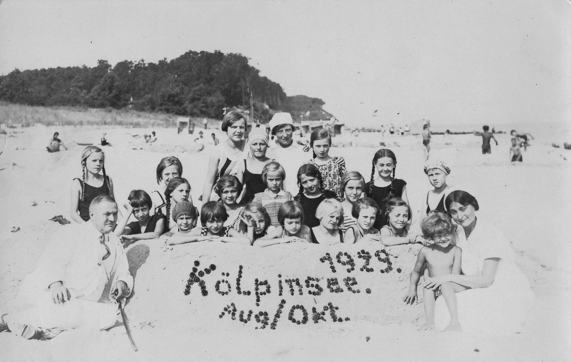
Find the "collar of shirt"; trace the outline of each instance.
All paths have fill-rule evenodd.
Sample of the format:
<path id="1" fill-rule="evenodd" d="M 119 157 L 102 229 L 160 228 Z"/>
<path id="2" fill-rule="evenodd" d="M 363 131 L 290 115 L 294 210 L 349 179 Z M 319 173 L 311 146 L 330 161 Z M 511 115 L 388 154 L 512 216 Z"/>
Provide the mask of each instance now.
<path id="1" fill-rule="evenodd" d="M 269 197 L 275 199 L 281 198 L 285 198 L 286 196 L 286 191 L 284 190 L 280 190 L 277 194 L 267 189 L 263 192 Z"/>

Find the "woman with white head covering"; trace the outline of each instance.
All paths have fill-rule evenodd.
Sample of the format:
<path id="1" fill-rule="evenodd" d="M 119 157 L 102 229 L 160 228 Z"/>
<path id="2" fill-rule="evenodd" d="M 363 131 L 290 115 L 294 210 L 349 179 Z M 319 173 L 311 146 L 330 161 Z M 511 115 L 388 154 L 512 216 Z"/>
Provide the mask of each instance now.
<path id="1" fill-rule="evenodd" d="M 235 168 L 231 172 L 232 175 L 236 176 L 243 186 L 242 192 L 238 199 L 239 204 L 246 204 L 253 200 L 255 194 L 264 191 L 266 187 L 261 175 L 264 167 L 271 159 L 265 155 L 268 148 L 268 135 L 264 127 L 256 127 L 251 130 L 248 139 L 249 150 L 247 158 L 237 164 Z"/>
<path id="2" fill-rule="evenodd" d="M 294 194 L 297 193 L 298 188 L 296 176 L 299 168 L 305 161 L 307 157 L 300 145 L 296 144 L 293 140 L 294 123 L 290 113 L 284 112 L 279 112 L 274 114 L 269 124 L 271 133 L 275 138 L 275 143 L 270 149 L 269 156 L 281 164 L 285 170 L 286 176 L 284 183 L 284 189 Z"/>

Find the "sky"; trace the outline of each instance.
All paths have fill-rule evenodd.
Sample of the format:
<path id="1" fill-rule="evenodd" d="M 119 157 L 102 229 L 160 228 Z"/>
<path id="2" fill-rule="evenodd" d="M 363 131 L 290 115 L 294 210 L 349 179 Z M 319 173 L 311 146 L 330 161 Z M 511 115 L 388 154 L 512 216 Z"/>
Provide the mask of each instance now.
<path id="1" fill-rule="evenodd" d="M 570 122 L 571 111 L 571 0 L 499 0 L 495 1 L 451 0 L 304 1 L 218 0 L 161 1 L 135 0 L 80 1 L 68 0 L 2 0 L 0 4 L 0 75 L 15 70 L 80 65 L 95 66 L 98 59 L 106 59 L 112 64 L 125 60 L 155 62 L 162 58 L 173 59 L 189 50 L 235 52 L 245 55 L 261 74 L 280 84 L 288 95 L 303 94 L 323 99 L 327 110 L 348 124 L 376 125 L 380 123 L 417 124 L 421 118 L 431 119 L 433 123 L 465 125 L 488 123 L 493 125 L 546 122 Z"/>

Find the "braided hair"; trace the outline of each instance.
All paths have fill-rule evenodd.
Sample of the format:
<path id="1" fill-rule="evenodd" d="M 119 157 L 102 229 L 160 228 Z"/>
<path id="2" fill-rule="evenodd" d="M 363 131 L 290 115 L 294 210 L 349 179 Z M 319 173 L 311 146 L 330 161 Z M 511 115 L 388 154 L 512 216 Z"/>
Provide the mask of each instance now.
<path id="1" fill-rule="evenodd" d="M 180 177 L 176 177 L 172 179 L 171 179 L 168 184 L 165 190 L 166 208 L 166 223 L 167 231 L 169 228 L 171 208 L 171 195 L 174 190 L 179 186 L 183 184 L 187 184 L 190 189 L 190 184 L 188 180 L 184 178 Z"/>
<path id="2" fill-rule="evenodd" d="M 86 162 L 89 157 L 94 153 L 100 153 L 104 154 L 103 150 L 97 146 L 90 145 L 84 148 L 81 155 L 82 177 L 81 189 L 81 193 L 80 200 L 84 202 L 85 185 L 87 178 L 87 171 Z M 102 170 L 104 180 L 104 184 L 109 190 L 108 178 L 106 174 L 105 166 L 103 165 Z"/>
<path id="3" fill-rule="evenodd" d="M 318 168 L 313 164 L 308 163 L 303 165 L 298 169 L 297 178 L 299 190 L 298 195 L 300 198 L 303 193 L 303 188 L 301 182 L 301 176 L 304 175 L 317 178 L 319 182 L 319 186 L 322 192 L 323 190 L 323 178 Z"/>
<path id="4" fill-rule="evenodd" d="M 370 183 L 372 184 L 374 180 L 375 168 L 376 162 L 381 158 L 386 157 L 391 158 L 394 164 L 393 173 L 392 178 L 394 179 L 395 178 L 397 161 L 396 156 L 393 151 L 387 148 L 382 148 L 377 151 L 374 155 L 373 159 L 372 160 L 372 167 L 371 172 Z"/>
<path id="5" fill-rule="evenodd" d="M 322 140 L 327 138 L 329 142 L 329 146 L 331 146 L 332 141 L 330 133 L 325 129 L 321 128 L 322 129 L 316 129 L 311 132 L 310 139 L 310 147 L 313 148 L 314 141 Z M 316 158 L 316 154 L 312 149 L 312 159 Z"/>

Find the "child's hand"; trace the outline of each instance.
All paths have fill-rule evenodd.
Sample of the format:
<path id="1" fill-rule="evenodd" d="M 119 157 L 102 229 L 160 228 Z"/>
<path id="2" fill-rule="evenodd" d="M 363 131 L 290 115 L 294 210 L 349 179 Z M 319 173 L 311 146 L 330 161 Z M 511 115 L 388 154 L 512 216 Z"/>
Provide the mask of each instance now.
<path id="1" fill-rule="evenodd" d="M 133 243 L 135 241 L 132 235 L 121 235 L 120 238 L 121 244 L 122 242 L 123 247 L 126 247 Z"/>
<path id="2" fill-rule="evenodd" d="M 416 288 L 415 290 L 410 290 L 409 288 L 409 290 L 403 299 L 404 303 L 410 305 L 416 304 L 414 303 L 419 300 L 416 292 Z"/>
<path id="3" fill-rule="evenodd" d="M 131 207 L 130 202 L 127 201 L 127 202 L 123 204 L 123 208 L 125 209 L 127 215 L 131 214 L 132 212 L 132 205 Z"/>
<path id="4" fill-rule="evenodd" d="M 366 234 L 361 240 L 361 241 L 368 242 L 381 242 L 381 238 L 380 234 Z"/>

